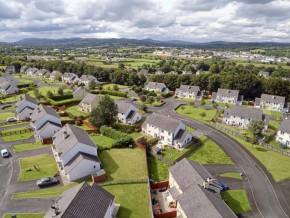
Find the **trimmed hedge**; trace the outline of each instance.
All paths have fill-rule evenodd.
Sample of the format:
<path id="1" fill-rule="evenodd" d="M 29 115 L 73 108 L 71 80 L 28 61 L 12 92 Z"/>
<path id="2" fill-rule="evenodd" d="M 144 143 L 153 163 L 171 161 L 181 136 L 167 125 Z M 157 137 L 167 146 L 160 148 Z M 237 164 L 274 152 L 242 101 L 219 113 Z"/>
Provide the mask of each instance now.
<path id="1" fill-rule="evenodd" d="M 113 148 L 128 147 L 133 144 L 133 138 L 122 132 L 116 130 L 110 127 L 104 126 L 103 125 L 100 129 L 101 134 L 110 138 L 117 140 L 116 142 L 112 144 L 112 146 Z"/>
<path id="2" fill-rule="evenodd" d="M 73 103 L 78 103 L 82 100 L 80 99 L 69 99 L 60 101 L 56 101 L 52 99 L 47 97 L 46 95 L 44 98 L 46 102 L 53 106 L 58 106 L 65 105 Z"/>
<path id="3" fill-rule="evenodd" d="M 106 94 L 108 95 L 122 97 L 127 98 L 127 93 L 115 91 L 106 90 L 103 90 L 99 91 L 91 91 L 92 94 L 101 94 L 106 95 Z"/>
<path id="4" fill-rule="evenodd" d="M 21 88 L 33 87 L 36 87 L 36 84 L 32 82 L 33 83 L 29 83 L 19 84 L 16 86 L 20 89 Z"/>
<path id="5" fill-rule="evenodd" d="M 55 95 L 51 97 L 52 100 L 57 101 L 69 99 L 73 98 L 73 95 L 71 94 L 67 94 L 65 95 Z"/>
<path id="6" fill-rule="evenodd" d="M 119 131 L 123 132 L 124 133 L 131 133 L 135 130 L 134 126 L 127 125 L 125 124 L 116 123 L 112 126 Z"/>

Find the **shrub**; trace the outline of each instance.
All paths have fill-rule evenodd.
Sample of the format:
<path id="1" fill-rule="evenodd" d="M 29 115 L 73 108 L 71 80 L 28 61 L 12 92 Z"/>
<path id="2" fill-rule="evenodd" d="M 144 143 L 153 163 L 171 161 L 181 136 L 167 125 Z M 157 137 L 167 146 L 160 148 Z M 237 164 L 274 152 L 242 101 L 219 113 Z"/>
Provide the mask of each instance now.
<path id="1" fill-rule="evenodd" d="M 172 96 L 172 93 L 170 91 L 169 93 L 165 93 L 167 94 L 163 93 L 161 95 L 162 97 L 167 98 Z"/>
<path id="2" fill-rule="evenodd" d="M 152 91 L 153 92 L 149 92 L 147 95 L 147 96 L 151 96 L 156 97 L 157 95 L 157 93 L 156 93 Z"/>
<path id="3" fill-rule="evenodd" d="M 69 99 L 73 98 L 73 95 L 71 94 L 66 94 L 64 95 L 54 95 L 50 97 L 52 100 L 57 101 Z"/>
<path id="4" fill-rule="evenodd" d="M 154 138 L 149 140 L 148 141 L 148 145 L 151 146 L 152 146 L 158 143 L 159 139 L 158 141 L 158 138 Z"/>
<path id="5" fill-rule="evenodd" d="M 133 138 L 129 136 L 127 136 L 125 137 L 120 139 L 114 143 L 112 144 L 112 148 L 128 147 L 133 144 Z"/>
<path id="6" fill-rule="evenodd" d="M 145 95 L 141 95 L 140 97 L 140 101 L 145 102 L 147 98 Z"/>
<path id="7" fill-rule="evenodd" d="M 75 123 L 77 126 L 81 126 L 82 122 L 80 120 L 76 120 Z"/>
<path id="8" fill-rule="evenodd" d="M 101 134 L 103 135 L 111 138 L 117 140 L 119 140 L 112 144 L 112 147 L 118 148 L 116 147 L 127 147 L 133 143 L 133 138 L 122 132 L 116 130 L 110 127 L 104 126 L 103 125 L 100 129 Z"/>
<path id="9" fill-rule="evenodd" d="M 119 131 L 123 132 L 124 133 L 131 133 L 133 132 L 135 127 L 133 126 L 123 124 L 117 123 L 112 126 Z"/>

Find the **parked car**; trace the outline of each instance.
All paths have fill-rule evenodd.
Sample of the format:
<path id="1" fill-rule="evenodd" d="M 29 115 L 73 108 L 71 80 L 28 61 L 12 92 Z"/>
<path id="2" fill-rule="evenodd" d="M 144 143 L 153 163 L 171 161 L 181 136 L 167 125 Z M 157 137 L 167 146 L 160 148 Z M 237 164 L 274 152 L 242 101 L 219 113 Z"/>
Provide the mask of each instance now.
<path id="1" fill-rule="evenodd" d="M 9 155 L 9 151 L 8 153 L 7 149 L 2 149 L 1 152 L 1 156 L 4 157 L 8 157 Z"/>
<path id="2" fill-rule="evenodd" d="M 9 117 L 8 119 L 7 117 L 7 122 L 14 122 L 18 120 L 14 117 Z"/>
<path id="3" fill-rule="evenodd" d="M 40 188 L 41 187 L 49 185 L 52 185 L 58 183 L 58 182 L 57 178 L 53 177 L 46 177 L 48 178 L 43 178 L 39 180 L 37 180 L 37 184 Z"/>
<path id="4" fill-rule="evenodd" d="M 222 191 L 228 190 L 229 188 L 228 184 L 224 182 L 218 182 L 219 187 L 220 186 Z"/>

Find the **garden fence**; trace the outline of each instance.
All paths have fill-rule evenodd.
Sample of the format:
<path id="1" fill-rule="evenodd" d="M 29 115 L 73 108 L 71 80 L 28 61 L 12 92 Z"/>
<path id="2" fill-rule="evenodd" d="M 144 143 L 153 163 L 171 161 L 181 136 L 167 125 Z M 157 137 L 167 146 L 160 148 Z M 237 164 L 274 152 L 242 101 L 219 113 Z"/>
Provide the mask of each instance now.
<path id="1" fill-rule="evenodd" d="M 99 185 L 104 186 L 112 185 L 127 184 L 134 184 L 143 183 L 147 183 L 148 181 L 148 179 L 136 179 L 134 180 L 122 180 L 107 182 L 99 183 Z"/>
<path id="2" fill-rule="evenodd" d="M 30 128 L 28 128 L 26 129 L 18 130 L 14 131 L 4 132 L 0 132 L 0 136 L 2 137 L 5 136 L 16 135 L 24 133 L 30 132 L 34 131 Z"/>
<path id="3" fill-rule="evenodd" d="M 148 153 L 157 159 L 169 165 L 169 166 L 173 166 L 174 164 L 174 162 L 167 159 L 161 156 L 156 154 L 151 151 Z"/>

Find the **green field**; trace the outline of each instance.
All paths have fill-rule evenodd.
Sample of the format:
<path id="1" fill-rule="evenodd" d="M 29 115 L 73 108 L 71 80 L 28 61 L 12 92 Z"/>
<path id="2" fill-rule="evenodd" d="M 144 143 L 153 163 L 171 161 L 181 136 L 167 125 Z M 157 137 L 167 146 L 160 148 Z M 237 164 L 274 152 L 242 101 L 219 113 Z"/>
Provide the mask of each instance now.
<path id="1" fill-rule="evenodd" d="M 168 180 L 169 176 L 169 170 L 168 172 L 169 166 L 165 163 L 164 163 L 157 159 L 149 155 L 147 156 L 149 172 L 149 177 L 155 181 L 155 182 Z"/>
<path id="2" fill-rule="evenodd" d="M 37 180 L 38 179 L 45 177 L 50 177 L 54 176 L 57 171 L 57 168 L 54 157 L 50 155 L 44 154 L 41 155 L 31 156 L 19 159 L 20 163 L 20 170 L 19 181 Z M 31 169 L 31 172 L 26 170 Z"/>
<path id="3" fill-rule="evenodd" d="M 24 214 L 17 214 L 13 213 L 15 214 L 6 214 L 2 217 L 5 218 L 10 218 L 13 216 L 11 215 L 16 215 L 17 218 L 42 218 L 46 215 L 44 214 L 36 213 L 26 214 L 22 213 Z"/>
<path id="4" fill-rule="evenodd" d="M 7 118 L 11 117 L 15 117 L 15 114 L 11 112 L 3 112 L 5 113 L 0 113 L 0 121 L 6 121 L 7 119 Z"/>
<path id="5" fill-rule="evenodd" d="M 141 183 L 143 184 L 129 184 L 119 185 L 103 186 L 103 189 L 104 188 L 115 196 L 115 203 L 121 204 L 117 215 L 118 218 L 146 218 L 150 217 L 149 214 L 149 204 L 148 202 L 149 200 L 147 184 L 145 183 Z"/>
<path id="6" fill-rule="evenodd" d="M 251 210 L 251 208 L 245 190 L 228 190 L 230 191 L 222 192 L 221 191 L 221 195 L 224 200 L 225 201 L 226 201 L 228 205 L 235 214 L 241 214 Z"/>
<path id="7" fill-rule="evenodd" d="M 109 90 L 107 89 L 113 90 L 113 87 L 116 85 L 117 85 L 118 89 L 130 88 L 129 87 L 129 86 L 117 84 L 105 84 L 104 86 L 103 84 L 103 89 L 105 90 Z"/>
<path id="8" fill-rule="evenodd" d="M 14 150 L 16 153 L 21 152 L 33 150 L 42 148 L 49 147 L 52 145 L 50 144 L 42 144 L 39 140 L 38 142 L 34 142 L 30 143 L 22 144 L 15 145 L 13 146 Z"/>
<path id="9" fill-rule="evenodd" d="M 196 149 L 196 150 L 187 157 L 189 159 L 200 163 L 201 164 L 233 164 L 231 160 L 229 158 L 219 146 L 214 142 L 208 138 L 204 136 L 203 136 L 199 139 L 202 141 L 202 145 Z"/>
<path id="10" fill-rule="evenodd" d="M 25 140 L 30 138 L 35 134 L 32 132 L 25 132 L 27 133 L 16 134 L 7 136 L 3 136 L 2 139 L 6 142 L 11 142 L 21 140 Z"/>
<path id="11" fill-rule="evenodd" d="M 91 134 L 89 135 L 96 145 L 98 146 L 99 150 L 103 150 L 107 148 L 111 148 L 112 144 L 117 141 L 115 140 L 110 138 L 102 135 L 100 134 Z"/>
<path id="12" fill-rule="evenodd" d="M 113 149 L 101 151 L 99 154 L 99 157 L 102 163 L 108 177 L 107 181 L 130 180 L 142 179 L 146 179 L 147 175 L 145 151 L 138 148 L 133 149 Z"/>
<path id="13" fill-rule="evenodd" d="M 66 108 L 65 110 L 69 113 L 70 113 L 76 116 L 78 115 L 82 115 L 85 116 L 90 114 L 82 111 L 79 111 L 78 109 L 78 105 L 74 105 L 76 106 L 71 106 Z"/>
<path id="14" fill-rule="evenodd" d="M 176 112 L 179 114 L 195 119 L 199 120 L 200 121 L 205 123 L 209 123 L 215 116 L 217 112 L 216 110 L 209 110 L 202 108 L 196 108 L 186 105 L 187 106 L 182 106 L 177 108 Z"/>

